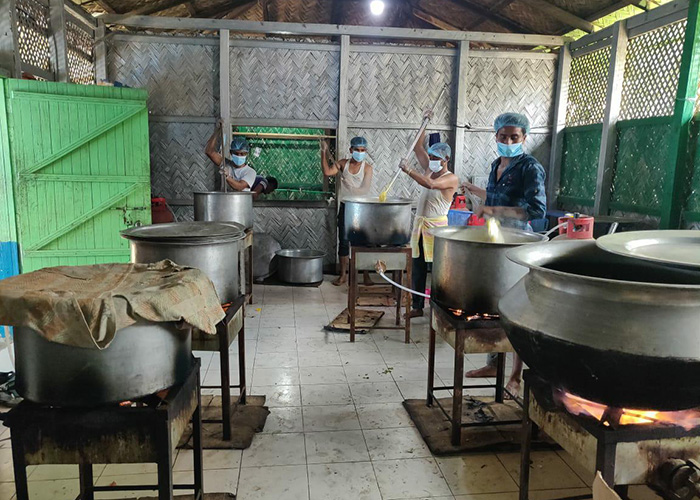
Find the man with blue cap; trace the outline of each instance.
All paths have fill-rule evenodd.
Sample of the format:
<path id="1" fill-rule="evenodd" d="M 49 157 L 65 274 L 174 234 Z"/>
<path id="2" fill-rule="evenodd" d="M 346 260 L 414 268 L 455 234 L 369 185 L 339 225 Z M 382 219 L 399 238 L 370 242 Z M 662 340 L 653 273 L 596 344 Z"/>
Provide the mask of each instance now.
<path id="1" fill-rule="evenodd" d="M 241 136 L 235 136 L 231 143 L 230 150 L 231 160 L 223 157 L 220 144 L 222 121 L 219 120 L 214 132 L 207 142 L 205 149 L 205 153 L 219 168 L 220 173 L 225 174 L 225 182 L 235 191 L 250 191 L 256 180 L 256 171 L 247 163 L 249 151 L 249 145 L 246 139 Z"/>
<path id="2" fill-rule="evenodd" d="M 321 141 L 321 162 L 324 175 L 329 177 L 339 175 L 340 179 L 338 194 L 339 209 L 337 219 L 339 244 L 338 245 L 338 252 L 340 267 L 340 276 L 331 283 L 337 286 L 347 283 L 350 244 L 344 237 L 345 199 L 356 196 L 363 196 L 369 193 L 373 177 L 373 166 L 366 161 L 368 142 L 364 137 L 354 137 L 351 141 L 349 150 L 352 157 L 329 164 L 329 155 L 328 146 L 325 141 Z M 365 281 L 368 282 L 369 276 L 365 272 Z"/>
<path id="3" fill-rule="evenodd" d="M 424 145 L 425 139 L 425 132 L 419 139 L 414 149 L 421 170 L 414 170 L 409 167 L 408 163 L 402 160 L 400 167 L 405 173 L 421 187 L 411 239 L 412 254 L 412 289 L 422 292 L 426 289 L 427 273 L 427 263 L 433 261 L 433 248 L 434 238 L 430 231 L 431 228 L 448 225 L 447 217 L 454 195 L 459 187 L 459 178 L 447 169 L 451 155 L 451 149 L 449 145 L 441 142 L 433 144 L 426 150 Z M 412 309 L 409 314 L 409 318 L 422 316 L 425 301 L 423 297 L 413 294 L 412 303 Z M 426 116 L 430 118 L 431 112 L 426 110 Z"/>
<path id="4" fill-rule="evenodd" d="M 530 129 L 529 120 L 524 115 L 516 113 L 504 113 L 497 117 L 494 124 L 499 158 L 492 162 L 488 184 L 485 190 L 470 183 L 465 184 L 466 189 L 485 201 L 476 212 L 477 215 L 498 218 L 503 226 L 533 231 L 528 221 L 544 219 L 546 211 L 545 170 L 536 158 L 524 152 L 523 147 Z M 489 354 L 487 366 L 467 372 L 466 376 L 472 378 L 495 377 L 497 372 L 497 354 Z M 519 392 L 522 363 L 516 355 L 508 387 L 510 393 Z"/>

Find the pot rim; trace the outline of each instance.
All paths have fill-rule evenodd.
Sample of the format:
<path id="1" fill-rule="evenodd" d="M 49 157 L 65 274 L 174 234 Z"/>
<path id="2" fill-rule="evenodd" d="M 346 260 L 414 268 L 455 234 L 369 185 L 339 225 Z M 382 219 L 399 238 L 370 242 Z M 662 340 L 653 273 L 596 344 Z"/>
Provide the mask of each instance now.
<path id="1" fill-rule="evenodd" d="M 325 256 L 325 252 L 321 252 L 316 250 L 310 249 L 280 249 L 275 252 L 276 256 L 284 258 L 302 260 L 312 260 L 326 257 Z M 311 255 L 289 255 L 288 252 L 307 252 Z"/>
<path id="2" fill-rule="evenodd" d="M 245 227 L 241 224 L 233 222 L 222 222 L 197 221 L 193 222 L 177 222 L 162 224 L 154 224 L 143 226 L 137 226 L 120 231 L 120 235 L 127 240 L 138 242 L 144 242 L 166 244 L 189 245 L 196 246 L 205 244 L 226 243 L 238 241 L 245 238 Z M 214 227 L 218 226 L 222 231 L 209 235 L 204 235 L 188 236 L 187 234 L 177 235 L 149 235 L 148 230 L 153 228 L 165 230 L 174 227 L 192 227 L 198 225 Z M 227 231 L 225 226 L 228 226 Z"/>
<path id="3" fill-rule="evenodd" d="M 192 195 L 223 195 L 246 196 L 252 196 L 254 194 L 250 191 L 233 191 L 229 192 L 217 191 L 195 191 Z"/>
<path id="4" fill-rule="evenodd" d="M 380 202 L 378 196 L 368 196 L 366 197 L 350 197 L 340 201 L 342 203 L 355 203 L 369 205 L 384 205 L 388 206 L 397 205 L 409 205 L 413 203 L 413 200 L 406 198 L 389 198 L 384 202 Z"/>
<path id="5" fill-rule="evenodd" d="M 683 290 L 696 292 L 700 290 L 700 285 L 650 282 L 646 281 L 634 281 L 596 277 L 570 273 L 544 267 L 529 260 L 527 256 L 545 246 L 549 247 L 558 246 L 575 248 L 596 245 L 595 240 L 561 240 L 559 241 L 547 241 L 531 246 L 522 246 L 510 249 L 505 253 L 508 259 L 537 273 L 548 276 L 552 276 L 572 282 L 595 284 L 615 285 L 627 287 L 642 288 L 648 288 L 660 290 Z M 662 267 L 666 267 L 672 270 L 678 271 L 678 267 L 658 265 Z"/>
<path id="6" fill-rule="evenodd" d="M 525 245 L 538 244 L 546 241 L 546 236 L 538 233 L 509 228 L 501 228 L 501 231 L 511 234 L 516 234 L 527 235 L 527 237 L 532 237 L 532 241 L 497 243 L 499 242 L 473 241 L 454 239 L 447 236 L 450 234 L 465 231 L 485 231 L 484 226 L 442 226 L 429 229 L 430 232 L 437 238 L 459 243 L 464 243 L 472 245 L 485 246 L 492 246 L 517 248 Z M 445 235 L 441 235 L 441 233 L 449 233 Z"/>

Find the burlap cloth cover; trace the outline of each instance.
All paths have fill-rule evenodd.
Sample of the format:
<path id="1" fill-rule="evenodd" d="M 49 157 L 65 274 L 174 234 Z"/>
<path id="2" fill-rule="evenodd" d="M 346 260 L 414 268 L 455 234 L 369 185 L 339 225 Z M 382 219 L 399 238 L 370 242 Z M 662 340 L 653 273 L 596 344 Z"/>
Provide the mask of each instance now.
<path id="1" fill-rule="evenodd" d="M 0 280 L 0 325 L 30 327 L 51 341 L 72 346 L 103 349 L 111 343 L 117 331 L 142 320 L 153 322 L 173 322 L 182 321 L 210 334 L 216 334 L 216 325 L 225 315 L 213 285 L 201 270 L 179 266 L 168 260 L 152 264 L 106 264 L 86 266 L 67 266 L 48 268 Z"/>

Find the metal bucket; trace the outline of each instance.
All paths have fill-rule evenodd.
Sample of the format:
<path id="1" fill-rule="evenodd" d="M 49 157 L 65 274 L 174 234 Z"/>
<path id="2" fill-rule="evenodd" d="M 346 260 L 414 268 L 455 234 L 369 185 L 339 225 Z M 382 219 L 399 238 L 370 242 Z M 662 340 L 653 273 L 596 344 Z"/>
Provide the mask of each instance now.
<path id="1" fill-rule="evenodd" d="M 410 242 L 411 234 L 412 210 L 412 200 L 400 198 L 389 198 L 383 203 L 376 197 L 360 197 L 345 199 L 345 217 L 344 221 L 345 237 L 353 246 L 398 246 L 405 245 Z"/>
<path id="2" fill-rule="evenodd" d="M 283 281 L 290 283 L 306 284 L 317 283 L 323 280 L 323 259 L 325 254 L 319 251 L 304 249 L 284 249 L 276 252 L 278 263 L 278 277 Z"/>
<path id="3" fill-rule="evenodd" d="M 209 221 L 232 222 L 238 223 L 246 229 L 252 228 L 254 220 L 253 203 L 253 196 L 251 192 L 194 192 L 194 217 L 195 221 Z"/>
<path id="4" fill-rule="evenodd" d="M 94 406 L 134 399 L 149 395 L 177 384 L 185 379 L 192 365 L 191 340 L 191 329 L 178 329 L 174 323 L 159 323 L 142 322 L 117 331 L 113 342 L 105 349 L 82 348 L 51 342 L 32 329 L 25 327 L 16 327 L 14 336 L 16 361 L 17 390 L 22 397 L 37 403 L 60 406 Z"/>
<path id="5" fill-rule="evenodd" d="M 491 243 L 485 226 L 471 227 L 450 226 L 431 229 L 435 236 L 431 288 L 431 298 L 441 305 L 448 308 L 459 309 L 469 314 L 496 314 L 498 310 L 498 300 L 527 273 L 527 268 L 512 262 L 506 256 L 507 250 L 521 245 L 540 242 L 546 239 L 543 235 L 514 229 L 501 229 L 506 243 Z"/>
<path id="6" fill-rule="evenodd" d="M 136 227 L 121 231 L 123 237 L 130 240 L 131 250 L 131 263 L 152 263 L 168 259 L 180 265 L 197 268 L 204 272 L 213 283 L 222 303 L 231 302 L 240 295 L 239 280 L 239 257 L 241 242 L 245 236 L 243 226 L 233 223 L 207 222 L 184 222 Z"/>

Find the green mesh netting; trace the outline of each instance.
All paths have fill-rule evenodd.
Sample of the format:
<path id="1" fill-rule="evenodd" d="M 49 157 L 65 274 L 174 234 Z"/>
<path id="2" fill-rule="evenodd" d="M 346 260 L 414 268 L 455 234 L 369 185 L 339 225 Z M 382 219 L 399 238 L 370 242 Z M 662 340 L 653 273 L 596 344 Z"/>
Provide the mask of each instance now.
<path id="1" fill-rule="evenodd" d="M 598 160 L 602 130 L 602 124 L 596 124 L 577 127 L 567 127 L 564 132 L 564 140 L 561 170 L 560 191 L 560 197 L 563 204 L 585 204 L 584 201 L 590 204 L 594 202 Z"/>

